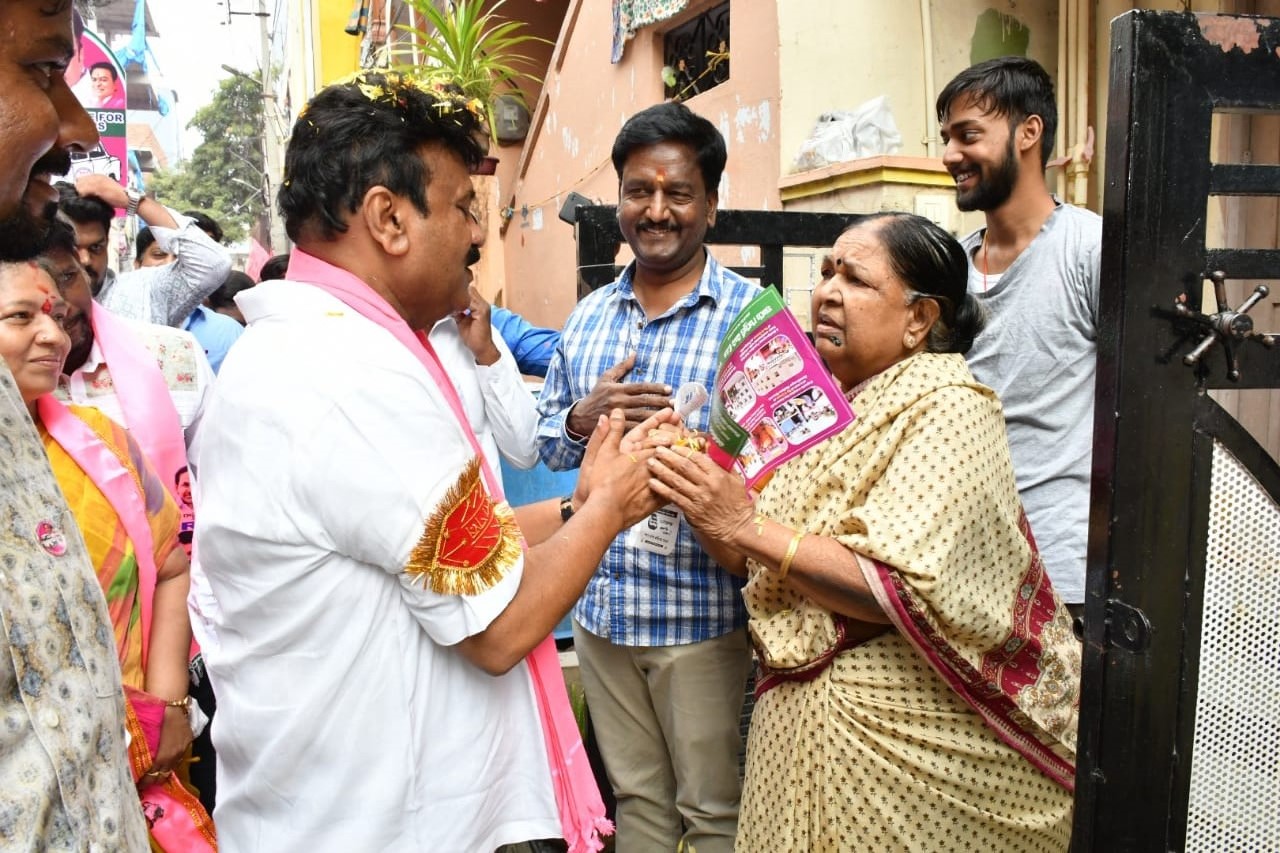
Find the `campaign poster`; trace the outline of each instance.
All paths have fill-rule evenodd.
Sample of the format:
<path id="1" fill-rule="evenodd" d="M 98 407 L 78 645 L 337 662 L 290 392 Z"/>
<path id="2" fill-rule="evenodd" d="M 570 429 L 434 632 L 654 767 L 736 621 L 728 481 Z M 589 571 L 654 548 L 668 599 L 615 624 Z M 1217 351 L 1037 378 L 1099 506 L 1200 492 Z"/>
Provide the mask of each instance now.
<path id="1" fill-rule="evenodd" d="M 78 35 L 76 52 L 65 71 L 64 78 L 81 104 L 95 121 L 101 141 L 88 152 L 74 151 L 71 155 L 71 170 L 61 179 L 71 182 L 84 175 L 94 173 L 105 174 L 123 185 L 128 186 L 126 123 L 126 79 L 124 70 L 114 54 L 97 34 L 85 29 L 77 11 L 75 15 L 75 31 Z"/>

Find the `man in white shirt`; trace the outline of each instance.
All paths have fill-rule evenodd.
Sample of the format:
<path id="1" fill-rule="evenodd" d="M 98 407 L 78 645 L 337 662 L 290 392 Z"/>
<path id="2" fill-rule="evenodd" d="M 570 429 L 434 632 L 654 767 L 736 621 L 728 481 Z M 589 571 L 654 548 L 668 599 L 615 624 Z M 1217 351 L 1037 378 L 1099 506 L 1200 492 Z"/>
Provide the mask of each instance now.
<path id="1" fill-rule="evenodd" d="M 471 302 L 467 311 L 451 315 L 437 323 L 430 333 L 430 340 L 456 386 L 468 418 L 489 459 L 496 464 L 499 454 L 516 468 L 530 469 L 538 463 L 538 454 L 535 440 L 538 422 L 537 403 L 520 375 L 515 358 L 502 337 L 496 334 L 490 319 L 490 306 L 473 285 L 470 292 Z M 478 262 L 479 254 L 477 250 L 471 263 Z"/>
<path id="2" fill-rule="evenodd" d="M 58 221 L 53 224 L 43 256 L 51 268 L 60 292 L 70 305 L 67 331 L 72 340 L 72 348 L 64 366 L 65 382 L 62 390 L 71 402 L 100 409 L 109 417 L 126 428 L 132 428 L 126 411 L 131 408 L 120 399 L 120 384 L 113 380 L 104 350 L 111 342 L 104 341 L 92 321 L 93 309 L 88 273 L 76 258 L 74 233 L 66 222 Z M 186 443 L 191 443 L 214 380 L 214 374 L 201 346 L 191 333 L 176 328 L 122 319 L 119 325 L 150 352 L 181 425 Z M 164 472 L 169 483 L 176 472 Z"/>
<path id="3" fill-rule="evenodd" d="M 103 175 L 93 174 L 77 178 L 74 188 L 60 183 L 60 211 L 74 225 L 81 262 L 91 276 L 94 299 L 118 316 L 143 322 L 180 327 L 203 300 L 222 284 L 231 268 L 230 255 L 192 220 Z M 157 245 L 176 258 L 172 265 L 138 269 L 119 275 L 108 267 L 107 241 L 116 208 L 138 215 L 153 231 Z"/>
<path id="4" fill-rule="evenodd" d="M 216 819 L 222 851 L 491 851 L 505 844 L 560 835 L 588 850 L 605 819 L 576 731 L 568 710 L 558 664 L 546 638 L 575 601 L 614 535 L 656 508 L 646 476 L 648 452 L 621 453 L 622 412 L 598 425 L 575 497 L 510 509 L 488 472 L 493 466 L 466 422 L 464 406 L 424 332 L 470 304 L 468 259 L 484 237 L 471 212 L 475 194 L 468 174 L 481 158 L 475 135 L 485 131 L 467 102 L 391 73 L 362 72 L 356 80 L 328 87 L 313 98 L 291 135 L 279 203 L 294 244 L 287 280 L 262 283 L 236 297 L 250 326 L 224 362 L 194 450 L 197 507 L 196 545 L 216 603 L 195 625 L 219 704 L 212 737 L 219 756 Z"/>

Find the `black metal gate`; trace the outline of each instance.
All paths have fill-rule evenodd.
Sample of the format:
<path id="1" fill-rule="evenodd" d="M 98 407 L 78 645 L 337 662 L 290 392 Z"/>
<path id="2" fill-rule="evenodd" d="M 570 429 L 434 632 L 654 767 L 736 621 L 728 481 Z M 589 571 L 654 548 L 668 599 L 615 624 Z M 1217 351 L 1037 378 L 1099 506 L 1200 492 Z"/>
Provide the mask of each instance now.
<path id="1" fill-rule="evenodd" d="M 1209 395 L 1211 389 L 1280 389 L 1280 345 L 1254 329 L 1247 308 L 1267 296 L 1242 280 L 1280 279 L 1280 250 L 1206 248 L 1207 213 L 1220 197 L 1280 195 L 1280 165 L 1213 162 L 1214 117 L 1280 113 L 1280 20 L 1134 11 L 1114 21 L 1104 205 L 1103 276 L 1085 655 L 1074 844 L 1077 851 L 1280 851 L 1280 465 Z M 1201 300 L 1208 282 L 1215 298 Z"/>

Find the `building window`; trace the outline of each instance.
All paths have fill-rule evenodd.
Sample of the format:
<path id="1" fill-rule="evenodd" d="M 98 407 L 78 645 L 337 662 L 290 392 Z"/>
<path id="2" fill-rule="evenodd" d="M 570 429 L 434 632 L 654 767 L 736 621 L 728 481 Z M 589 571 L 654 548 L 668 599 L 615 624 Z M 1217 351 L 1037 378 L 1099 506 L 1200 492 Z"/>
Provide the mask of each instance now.
<path id="1" fill-rule="evenodd" d="M 669 99 L 685 100 L 727 81 L 730 75 L 729 53 L 730 47 L 730 2 L 723 2 L 668 32 L 664 36 L 664 59 L 665 97 Z"/>

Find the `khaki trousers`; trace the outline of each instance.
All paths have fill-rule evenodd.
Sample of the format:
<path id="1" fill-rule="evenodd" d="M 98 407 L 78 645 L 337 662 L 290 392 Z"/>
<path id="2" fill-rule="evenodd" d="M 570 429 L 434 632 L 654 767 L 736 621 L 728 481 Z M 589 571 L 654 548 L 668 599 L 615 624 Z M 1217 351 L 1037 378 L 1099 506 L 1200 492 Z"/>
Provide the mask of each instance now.
<path id="1" fill-rule="evenodd" d="M 616 853 L 658 853 L 676 850 L 681 841 L 697 853 L 732 853 L 741 791 L 738 757 L 741 748 L 740 719 L 752 656 L 745 629 L 696 644 L 666 647 L 630 647 L 615 645 L 590 633 L 575 621 L 572 629 L 591 721 L 617 802 Z"/>

